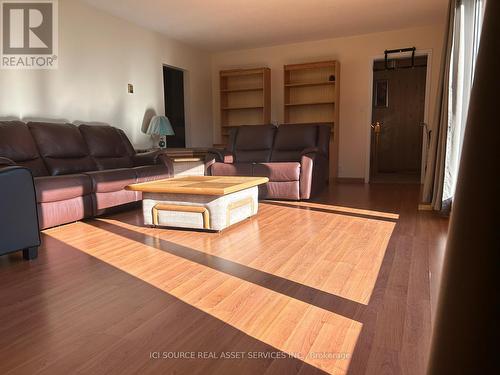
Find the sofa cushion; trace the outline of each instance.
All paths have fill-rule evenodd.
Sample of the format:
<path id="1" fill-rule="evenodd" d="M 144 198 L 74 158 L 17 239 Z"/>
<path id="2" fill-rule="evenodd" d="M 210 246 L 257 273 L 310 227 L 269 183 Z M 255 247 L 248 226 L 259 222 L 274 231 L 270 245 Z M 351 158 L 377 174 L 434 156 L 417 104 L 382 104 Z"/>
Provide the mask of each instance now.
<path id="1" fill-rule="evenodd" d="M 41 230 L 91 217 L 93 215 L 92 200 L 92 195 L 87 195 L 54 202 L 38 203 L 38 209 L 39 227 Z"/>
<path id="2" fill-rule="evenodd" d="M 81 134 L 76 126 L 71 124 L 40 123 L 30 122 L 28 126 L 40 153 L 51 175 L 61 175 L 78 173 L 97 169 L 95 164 L 91 158 L 85 142 Z"/>
<path id="3" fill-rule="evenodd" d="M 300 198 L 300 191 L 299 181 L 285 181 L 279 182 L 275 181 L 271 181 L 266 184 L 259 185 L 259 197 L 262 199 L 276 199 L 299 200 Z"/>
<path id="4" fill-rule="evenodd" d="M 152 166 L 142 166 L 133 168 L 136 174 L 137 180 L 138 183 L 142 182 L 153 181 L 162 179 L 166 179 L 171 177 L 169 170 L 165 165 L 154 165 Z"/>
<path id="5" fill-rule="evenodd" d="M 307 148 L 315 147 L 317 143 L 317 126 L 305 125 L 283 125 L 278 128 L 276 133 L 273 150 L 271 157 L 271 161 L 300 161 L 301 156 L 301 152 Z"/>
<path id="6" fill-rule="evenodd" d="M 249 125 L 237 127 L 237 132 L 234 137 L 234 144 L 228 149 L 234 153 L 236 162 L 265 162 L 269 161 L 273 144 L 276 128 L 272 125 Z"/>
<path id="7" fill-rule="evenodd" d="M 132 157 L 133 156 L 137 153 L 136 152 L 134 148 L 126 134 L 122 129 L 114 128 L 116 129 L 120 135 L 124 146 L 126 150 L 128 155 Z"/>
<path id="8" fill-rule="evenodd" d="M 276 127 L 272 125 L 245 125 L 239 127 L 234 146 L 235 150 L 256 150 L 271 149 L 273 145 L 273 140 L 276 129 Z"/>
<path id="9" fill-rule="evenodd" d="M 16 166 L 16 163 L 10 159 L 3 157 L 0 156 L 0 166 Z"/>
<path id="10" fill-rule="evenodd" d="M 0 157 L 4 157 L 12 160 L 18 165 L 23 166 L 31 170 L 33 176 L 45 176 L 49 174 L 45 165 L 39 154 L 37 147 L 26 124 L 19 121 L 10 121 L 6 122 L 0 122 Z"/>
<path id="11" fill-rule="evenodd" d="M 131 169 L 117 169 L 101 171 L 88 172 L 84 173 L 90 177 L 92 181 L 92 186 L 93 192 L 98 193 L 115 192 L 123 190 L 125 186 L 136 183 L 137 178 L 134 169 L 130 168 Z"/>
<path id="12" fill-rule="evenodd" d="M 149 166 L 161 164 L 161 160 L 160 155 L 163 153 L 159 150 L 152 150 L 154 151 L 149 151 L 138 153 L 137 153 L 133 156 L 132 157 L 133 164 L 137 167 L 142 166 Z"/>
<path id="13" fill-rule="evenodd" d="M 242 163 L 228 164 L 217 162 L 211 166 L 211 174 L 214 176 L 252 176 L 252 163 Z"/>
<path id="14" fill-rule="evenodd" d="M 258 150 L 244 151 L 240 150 L 235 152 L 234 157 L 234 161 L 240 163 L 266 162 L 268 162 L 270 159 L 271 150 Z"/>
<path id="15" fill-rule="evenodd" d="M 92 184 L 89 176 L 82 174 L 72 174 L 74 175 L 35 177 L 35 185 L 37 200 L 38 203 L 43 203 L 60 201 L 70 199 L 87 195 L 92 193 Z"/>
<path id="16" fill-rule="evenodd" d="M 124 144 L 122 136 L 116 128 L 104 125 L 87 125 L 83 124 L 78 127 L 86 143 L 91 156 L 94 160 L 99 170 L 104 170 L 111 169 L 132 167 L 133 163 L 125 144 Z"/>
<path id="17" fill-rule="evenodd" d="M 102 192 L 92 195 L 92 199 L 93 209 L 94 215 L 100 215 L 108 213 L 117 212 L 129 206 L 130 203 L 133 203 L 141 200 L 142 196 L 139 192 L 124 190 L 113 192 Z"/>
<path id="18" fill-rule="evenodd" d="M 264 177 L 268 177 L 270 181 L 282 182 L 289 181 L 298 181 L 300 177 L 300 169 L 301 165 L 297 162 L 277 162 L 273 163 L 258 163 L 253 165 L 253 176 Z"/>

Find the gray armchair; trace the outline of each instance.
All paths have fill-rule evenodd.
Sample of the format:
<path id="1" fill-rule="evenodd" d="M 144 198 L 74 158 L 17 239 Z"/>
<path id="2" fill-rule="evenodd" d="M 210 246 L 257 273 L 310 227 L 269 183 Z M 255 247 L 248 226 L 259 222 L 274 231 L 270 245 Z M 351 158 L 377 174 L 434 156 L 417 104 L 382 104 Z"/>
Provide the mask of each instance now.
<path id="1" fill-rule="evenodd" d="M 38 254 L 38 247 L 40 244 L 40 239 L 34 183 L 32 175 L 29 169 L 17 166 L 12 166 L 10 160 L 5 158 L 0 158 L 0 255 L 20 250 L 23 250 L 23 257 L 28 260 L 35 259 Z"/>

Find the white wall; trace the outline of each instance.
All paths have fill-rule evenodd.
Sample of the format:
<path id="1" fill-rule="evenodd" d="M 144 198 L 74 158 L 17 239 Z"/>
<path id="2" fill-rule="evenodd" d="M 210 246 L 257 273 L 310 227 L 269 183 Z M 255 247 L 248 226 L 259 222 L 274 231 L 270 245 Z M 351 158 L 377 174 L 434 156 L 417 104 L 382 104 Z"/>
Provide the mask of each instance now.
<path id="1" fill-rule="evenodd" d="M 383 55 L 383 50 L 415 46 L 420 50 L 432 50 L 429 119 L 432 125 L 444 32 L 444 25 L 438 25 L 418 28 L 340 38 L 246 50 L 217 53 L 212 56 L 212 76 L 214 141 L 218 142 L 220 138 L 220 125 L 219 95 L 215 95 L 219 89 L 219 70 L 224 69 L 266 66 L 271 68 L 272 94 L 272 122 L 283 123 L 283 64 L 310 62 L 332 59 L 338 60 L 341 64 L 340 81 L 340 138 L 339 177 L 361 178 L 365 177 L 366 167 L 369 144 L 368 139 L 371 116 L 372 74 L 372 62 L 374 57 Z"/>
<path id="2" fill-rule="evenodd" d="M 182 44 L 93 8 L 77 0 L 59 0 L 59 68 L 53 71 L 43 70 L 0 70 L 0 117 L 61 119 L 68 121 L 88 121 L 108 123 L 124 129 L 136 147 L 151 147 L 151 138 L 140 131 L 146 111 L 151 109 L 159 114 L 164 114 L 162 63 L 186 70 L 186 133 L 188 146 L 206 146 L 212 144 L 211 84 L 210 55 Z M 134 94 L 127 94 L 127 83 L 134 84 Z"/>

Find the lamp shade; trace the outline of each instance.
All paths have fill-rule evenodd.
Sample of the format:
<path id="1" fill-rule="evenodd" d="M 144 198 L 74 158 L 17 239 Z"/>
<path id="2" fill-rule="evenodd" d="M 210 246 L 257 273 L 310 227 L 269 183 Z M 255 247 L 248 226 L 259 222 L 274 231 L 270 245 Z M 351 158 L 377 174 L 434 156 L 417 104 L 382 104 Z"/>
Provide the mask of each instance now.
<path id="1" fill-rule="evenodd" d="M 148 127 L 146 134 L 153 135 L 167 136 L 168 135 L 175 135 L 174 131 L 170 122 L 168 118 L 165 116 L 158 115 L 160 116 L 154 116 L 151 120 Z"/>

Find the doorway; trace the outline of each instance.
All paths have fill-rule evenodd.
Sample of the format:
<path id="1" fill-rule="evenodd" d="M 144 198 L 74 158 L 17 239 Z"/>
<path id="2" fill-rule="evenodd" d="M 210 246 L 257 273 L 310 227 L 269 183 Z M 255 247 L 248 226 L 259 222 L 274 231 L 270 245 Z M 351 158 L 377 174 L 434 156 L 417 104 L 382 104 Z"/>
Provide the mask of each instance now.
<path id="1" fill-rule="evenodd" d="M 185 133 L 185 118 L 184 95 L 184 70 L 174 68 L 167 66 L 163 66 L 164 99 L 165 107 L 165 114 L 170 121 L 172 125 L 175 135 L 171 136 L 167 136 L 167 146 L 170 148 L 185 148 L 186 144 Z"/>
<path id="2" fill-rule="evenodd" d="M 423 136 L 425 109 L 428 56 L 417 56 L 413 58 L 399 58 L 374 61 L 373 68 L 372 129 L 371 133 L 370 162 L 370 181 L 374 183 L 380 182 L 403 183 L 420 183 L 421 177 Z"/>

